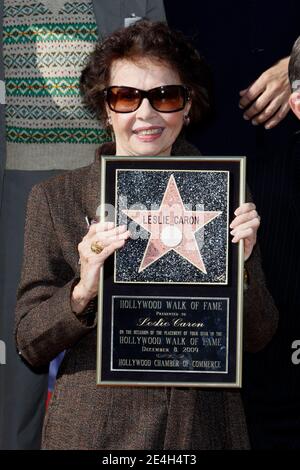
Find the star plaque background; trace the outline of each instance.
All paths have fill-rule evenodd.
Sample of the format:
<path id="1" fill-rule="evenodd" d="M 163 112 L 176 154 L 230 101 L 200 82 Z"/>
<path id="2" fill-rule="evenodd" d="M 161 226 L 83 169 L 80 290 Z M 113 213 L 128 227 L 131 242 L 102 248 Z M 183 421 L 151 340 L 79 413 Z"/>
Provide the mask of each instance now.
<path id="1" fill-rule="evenodd" d="M 230 240 L 229 225 L 233 219 L 235 209 L 244 201 L 245 183 L 245 157 L 123 157 L 107 156 L 101 158 L 101 219 L 114 221 L 116 225 L 127 225 L 132 235 L 125 245 L 106 260 L 101 271 L 99 286 L 98 307 L 97 385 L 203 387 L 241 387 L 243 268 L 243 244 L 233 245 Z"/>
<path id="2" fill-rule="evenodd" d="M 124 248 L 116 253 L 115 272 L 115 282 L 204 283 L 227 284 L 227 278 L 229 171 L 207 171 L 199 170 L 191 171 L 118 170 L 116 175 L 117 211 L 117 225 L 127 224 L 133 233 L 133 237 Z M 167 230 L 179 233 L 179 240 L 163 239 Z M 165 219 L 170 222 L 173 205 L 177 208 L 177 214 L 174 218 L 177 224 L 166 223 Z M 184 244 L 181 239 L 181 233 L 190 229 L 185 240 Z M 168 199 L 169 206 L 164 207 L 163 199 Z M 151 256 L 146 256 L 151 249 L 155 253 Z M 176 194 L 168 198 L 168 193 L 172 192 Z M 196 221 L 193 225 L 188 221 Z M 153 220 L 159 220 L 156 225 Z M 146 223 L 149 219 L 153 223 Z"/>

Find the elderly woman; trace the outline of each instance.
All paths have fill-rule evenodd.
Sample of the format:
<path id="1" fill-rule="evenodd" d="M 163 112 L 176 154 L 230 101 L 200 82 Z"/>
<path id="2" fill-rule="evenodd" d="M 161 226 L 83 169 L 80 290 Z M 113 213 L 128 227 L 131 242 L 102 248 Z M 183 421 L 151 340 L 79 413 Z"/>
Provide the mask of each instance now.
<path id="1" fill-rule="evenodd" d="M 115 143 L 105 144 L 98 152 L 94 163 L 89 166 L 65 173 L 34 186 L 29 197 L 25 231 L 25 246 L 22 276 L 19 288 L 16 312 L 16 342 L 21 355 L 33 366 L 40 366 L 48 363 L 62 351 L 67 350 L 59 371 L 56 386 L 45 420 L 43 434 L 43 448 L 50 449 L 246 449 L 249 444 L 241 397 L 238 391 L 168 388 L 96 387 L 96 321 L 99 272 L 106 259 L 116 250 L 122 249 L 130 234 L 126 226 L 115 227 L 112 223 L 103 221 L 92 224 L 87 232 L 85 217 L 94 218 L 100 198 L 99 177 L 99 158 L 104 154 L 143 156 L 198 155 L 199 151 L 179 137 L 184 126 L 202 117 L 208 105 L 202 82 L 205 72 L 203 61 L 179 33 L 172 32 L 165 24 L 141 21 L 125 29 L 117 31 L 96 47 L 81 77 L 81 89 L 85 101 L 112 130 L 115 137 Z M 277 313 L 265 286 L 257 251 L 252 252 L 256 239 L 259 218 L 252 203 L 245 203 L 235 211 L 236 218 L 231 223 L 233 242 L 245 240 L 245 256 L 250 282 L 245 294 L 245 348 L 253 352 L 265 347 L 276 329 Z M 95 243 L 101 244 L 103 249 L 99 254 Z"/>

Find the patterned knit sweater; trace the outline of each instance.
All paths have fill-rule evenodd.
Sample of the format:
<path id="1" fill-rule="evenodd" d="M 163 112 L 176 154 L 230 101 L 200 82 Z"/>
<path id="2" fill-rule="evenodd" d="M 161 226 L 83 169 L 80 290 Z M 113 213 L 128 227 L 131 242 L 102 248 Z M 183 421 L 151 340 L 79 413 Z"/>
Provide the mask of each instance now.
<path id="1" fill-rule="evenodd" d="M 95 148 L 110 138 L 92 114 L 82 106 L 79 91 L 79 79 L 81 71 L 98 38 L 98 34 L 91 0 L 80 0 L 76 1 L 66 0 L 31 0 L 27 2 L 23 0 L 5 0 L 4 23 L 4 53 L 6 96 L 7 168 L 32 170 L 69 169 L 83 166 L 93 161 Z"/>

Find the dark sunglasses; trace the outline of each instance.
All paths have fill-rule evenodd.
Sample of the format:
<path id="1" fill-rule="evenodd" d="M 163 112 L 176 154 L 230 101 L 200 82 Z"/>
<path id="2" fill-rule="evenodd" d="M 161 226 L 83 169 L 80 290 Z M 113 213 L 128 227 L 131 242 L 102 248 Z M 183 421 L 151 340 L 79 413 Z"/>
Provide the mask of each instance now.
<path id="1" fill-rule="evenodd" d="M 128 113 L 136 111 L 141 104 L 144 98 L 148 99 L 152 107 L 157 111 L 163 113 L 170 113 L 182 110 L 185 106 L 186 102 L 190 100 L 190 96 L 188 88 L 183 85 L 167 85 L 153 88 L 147 91 L 125 86 L 112 86 L 105 89 L 104 94 L 107 104 L 112 111 L 119 113 Z"/>

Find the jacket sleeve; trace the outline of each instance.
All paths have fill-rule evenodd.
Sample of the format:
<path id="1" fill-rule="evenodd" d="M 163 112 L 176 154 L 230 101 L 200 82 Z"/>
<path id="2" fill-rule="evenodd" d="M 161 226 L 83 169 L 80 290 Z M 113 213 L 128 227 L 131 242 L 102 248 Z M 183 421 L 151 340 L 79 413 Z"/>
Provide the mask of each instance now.
<path id="1" fill-rule="evenodd" d="M 248 282 L 246 283 L 244 295 L 244 350 L 248 352 L 257 352 L 264 348 L 272 338 L 277 328 L 278 322 L 278 311 L 273 299 L 267 288 L 261 262 L 259 246 L 256 245 L 250 258 L 246 261 L 245 266 L 248 277 Z"/>
<path id="2" fill-rule="evenodd" d="M 244 350 L 248 352 L 257 352 L 263 349 L 269 343 L 276 331 L 278 324 L 278 318 L 279 314 L 274 301 L 267 287 L 263 270 L 259 245 L 256 244 L 250 257 L 245 263 L 245 267 L 248 277 L 247 283 L 245 283 L 244 298 Z M 252 193 L 247 185 L 246 194 L 247 202 L 253 202 Z"/>
<path id="3" fill-rule="evenodd" d="M 15 337 L 19 354 L 25 358 L 32 366 L 39 366 L 47 364 L 61 352 L 71 347 L 81 338 L 93 329 L 96 322 L 95 310 L 96 301 L 90 301 L 82 317 L 78 317 L 72 312 L 70 300 L 72 288 L 78 281 L 72 269 L 64 259 L 51 215 L 46 193 L 42 182 L 32 188 L 28 201 L 25 225 L 23 263 L 20 283 L 18 288 L 17 295 L 15 326 Z M 87 322 L 85 313 L 89 313 L 94 305 L 93 322 Z"/>

